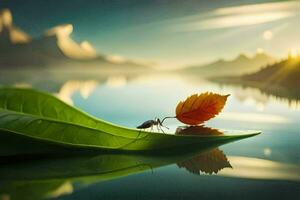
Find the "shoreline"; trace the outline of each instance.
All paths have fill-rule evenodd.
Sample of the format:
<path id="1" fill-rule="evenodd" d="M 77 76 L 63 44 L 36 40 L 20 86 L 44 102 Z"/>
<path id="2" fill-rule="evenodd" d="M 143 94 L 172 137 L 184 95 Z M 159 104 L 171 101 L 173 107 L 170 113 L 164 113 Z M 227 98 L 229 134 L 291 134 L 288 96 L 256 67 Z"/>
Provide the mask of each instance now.
<path id="1" fill-rule="evenodd" d="M 263 83 L 255 82 L 257 81 L 252 81 L 244 80 L 239 77 L 217 77 L 213 78 L 209 78 L 210 81 L 221 84 L 232 85 L 236 85 L 244 87 L 249 87 L 258 89 L 263 93 L 276 96 L 282 98 L 287 98 L 293 100 L 300 100 L 300 89 L 297 90 L 297 87 L 296 89 L 286 88 L 279 85 L 272 85 Z"/>

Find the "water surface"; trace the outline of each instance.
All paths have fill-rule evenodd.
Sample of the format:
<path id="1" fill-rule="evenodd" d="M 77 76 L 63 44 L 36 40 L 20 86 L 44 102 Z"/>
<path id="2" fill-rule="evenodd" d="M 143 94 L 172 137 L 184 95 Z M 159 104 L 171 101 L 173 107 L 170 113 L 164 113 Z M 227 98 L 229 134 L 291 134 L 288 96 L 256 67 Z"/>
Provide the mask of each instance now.
<path id="1" fill-rule="evenodd" d="M 74 179 L 75 174 L 61 180 L 44 181 L 43 187 L 33 187 L 34 184 L 22 183 L 22 189 L 14 190 L 16 194 L 22 191 L 29 196 L 42 191 L 37 197 L 28 199 L 107 199 L 199 199 L 203 198 L 216 199 L 254 199 L 288 199 L 297 198 L 300 186 L 300 142 L 299 129 L 300 103 L 296 100 L 291 100 L 264 94 L 257 89 L 234 86 L 219 85 L 196 77 L 187 77 L 176 75 L 125 76 L 119 75 L 113 75 L 99 79 L 67 79 L 62 81 L 40 82 L 33 84 L 29 82 L 15 82 L 14 84 L 20 86 L 30 86 L 48 91 L 53 93 L 65 101 L 95 116 L 114 123 L 131 127 L 135 127 L 144 121 L 156 117 L 174 116 L 175 108 L 179 100 L 183 100 L 188 96 L 194 93 L 209 91 L 231 95 L 222 113 L 214 119 L 208 122 L 205 126 L 226 130 L 261 130 L 262 134 L 257 136 L 203 151 L 191 158 L 176 160 L 148 158 L 133 157 L 120 159 L 113 156 L 85 158 L 78 161 L 71 160 L 69 166 L 99 159 L 103 162 L 109 162 L 114 161 L 112 166 L 117 167 L 130 161 L 134 167 L 130 173 L 109 178 L 97 175 L 91 175 L 86 179 Z M 171 135 L 181 123 L 172 119 L 165 122 L 169 129 Z M 8 193 L 2 192 L 1 199 L 20 199 L 20 195 L 14 196 L 14 192 Z M 139 165 L 146 160 L 154 165 Z"/>

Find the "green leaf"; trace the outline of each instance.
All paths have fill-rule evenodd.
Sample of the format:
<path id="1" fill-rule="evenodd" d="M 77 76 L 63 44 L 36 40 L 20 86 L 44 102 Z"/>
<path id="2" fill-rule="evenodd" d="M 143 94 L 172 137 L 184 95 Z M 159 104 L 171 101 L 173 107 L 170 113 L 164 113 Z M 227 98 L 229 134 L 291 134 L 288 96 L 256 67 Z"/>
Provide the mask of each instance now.
<path id="1" fill-rule="evenodd" d="M 157 150 L 189 145 L 203 145 L 209 143 L 217 143 L 249 137 L 260 133 L 255 132 L 239 135 L 205 136 L 192 136 L 174 135 L 150 132 L 118 126 L 95 118 L 75 108 L 70 106 L 53 96 L 48 94 L 29 89 L 7 88 L 2 88 L 0 91 L 0 124 L 1 152 L 16 154 L 23 151 L 33 153 L 43 153 L 55 149 L 59 146 L 67 148 L 91 149 L 114 150 L 142 151 Z M 36 148 L 35 144 L 39 144 L 44 148 Z M 26 146 L 28 149 L 21 148 Z M 5 138 L 11 138 L 6 141 Z"/>
<path id="2" fill-rule="evenodd" d="M 0 194 L 9 194 L 12 199 L 28 199 L 32 200 L 43 199 L 46 197 L 58 196 L 70 191 L 75 182 L 77 186 L 84 186 L 99 182 L 120 178 L 139 173 L 152 170 L 156 168 L 176 163 L 188 162 L 188 159 L 194 159 L 202 155 L 206 155 L 215 150 L 214 147 L 219 146 L 214 144 L 203 147 L 196 147 L 184 152 L 180 151 L 176 151 L 168 155 L 134 154 L 121 154 L 112 153 L 88 154 L 64 157 L 47 158 L 41 159 L 26 160 L 26 162 L 19 162 L 16 160 L 2 159 L 0 167 Z M 209 167 L 214 165 L 215 159 L 207 159 L 204 164 Z M 67 190 L 61 190 L 67 185 Z"/>

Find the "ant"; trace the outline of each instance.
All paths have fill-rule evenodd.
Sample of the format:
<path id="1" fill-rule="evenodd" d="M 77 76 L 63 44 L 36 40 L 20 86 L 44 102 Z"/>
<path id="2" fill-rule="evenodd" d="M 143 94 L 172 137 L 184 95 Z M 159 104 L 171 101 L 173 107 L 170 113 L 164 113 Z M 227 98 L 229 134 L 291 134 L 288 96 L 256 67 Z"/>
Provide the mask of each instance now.
<path id="1" fill-rule="evenodd" d="M 159 132 L 160 129 L 164 134 L 164 132 L 162 128 L 163 127 L 169 129 L 169 128 L 163 125 L 164 120 L 170 118 L 175 118 L 173 117 L 167 117 L 163 118 L 163 120 L 158 119 L 160 118 L 154 118 L 154 120 L 148 120 L 143 123 L 135 128 L 140 129 L 144 129 L 151 128 L 151 132 L 153 130 L 153 126 L 156 126 Z"/>

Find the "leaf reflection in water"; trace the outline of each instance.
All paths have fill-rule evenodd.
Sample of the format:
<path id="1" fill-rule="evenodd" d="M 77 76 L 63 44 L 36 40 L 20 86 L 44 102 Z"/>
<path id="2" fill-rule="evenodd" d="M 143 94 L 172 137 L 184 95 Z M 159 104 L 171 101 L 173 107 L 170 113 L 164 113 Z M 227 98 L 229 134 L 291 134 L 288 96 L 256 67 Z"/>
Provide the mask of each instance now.
<path id="1" fill-rule="evenodd" d="M 176 130 L 176 135 L 206 135 L 204 136 L 213 135 L 223 135 L 225 134 L 221 131 L 220 130 L 208 127 L 206 127 L 203 125 L 199 126 L 179 126 Z"/>
<path id="2" fill-rule="evenodd" d="M 223 151 L 217 148 L 213 149 L 205 152 L 203 152 L 187 160 L 180 162 L 176 163 L 179 168 L 184 168 L 190 172 L 194 174 L 196 174 L 200 175 L 201 172 L 208 174 L 213 174 L 213 173 L 217 174 L 218 172 L 224 168 L 232 168 L 232 167 Z M 203 126 L 184 126 L 182 127 L 178 127 L 176 131 L 177 136 L 178 135 L 223 135 L 225 134 L 221 131 L 217 129 L 212 128 Z"/>
<path id="3" fill-rule="evenodd" d="M 161 152 L 159 155 L 155 154 L 133 154 L 105 152 L 88 152 L 77 155 L 63 156 L 54 157 L 30 158 L 25 162 L 19 162 L 18 158 L 22 161 L 26 158 L 12 157 L 15 159 L 7 158 L 1 160 L 0 171 L 0 200 L 7 198 L 17 200 L 38 200 L 46 198 L 53 198 L 72 193 L 78 189 L 96 183 L 117 179 L 131 175 L 154 170 L 154 169 L 176 163 L 179 167 L 183 167 L 193 173 L 199 174 L 199 171 L 211 174 L 216 173 L 223 168 L 231 167 L 224 153 L 218 149 L 218 146 L 242 139 L 242 137 L 234 137 L 230 140 L 225 140 L 208 143 L 198 146 L 191 146 L 188 148 L 177 148 L 171 149 L 165 154 Z M 175 134 L 191 134 L 216 135 L 224 134 L 219 130 L 201 126 L 194 126 L 192 127 L 180 127 Z"/>
<path id="4" fill-rule="evenodd" d="M 217 148 L 214 149 L 209 151 L 205 153 L 200 154 L 188 160 L 181 162 L 177 163 L 178 167 L 180 168 L 184 168 L 190 172 L 194 174 L 198 174 L 199 176 L 201 172 L 202 172 L 206 174 L 211 174 L 215 173 L 216 174 L 221 170 L 225 168 L 232 168 L 232 167 L 223 151 L 222 151 Z"/>

